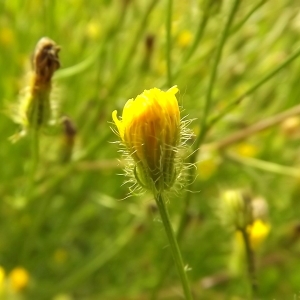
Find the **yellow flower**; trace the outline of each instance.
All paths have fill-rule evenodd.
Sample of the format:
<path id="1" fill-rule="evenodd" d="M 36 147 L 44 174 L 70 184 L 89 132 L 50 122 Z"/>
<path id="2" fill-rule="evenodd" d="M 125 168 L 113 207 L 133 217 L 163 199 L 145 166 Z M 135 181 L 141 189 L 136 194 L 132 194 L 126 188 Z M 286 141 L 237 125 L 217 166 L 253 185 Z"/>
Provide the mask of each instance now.
<path id="1" fill-rule="evenodd" d="M 13 45 L 15 38 L 14 32 L 13 32 L 11 28 L 7 27 L 3 27 L 0 32 L 0 43 L 2 46 L 9 47 Z"/>
<path id="2" fill-rule="evenodd" d="M 215 174 L 218 168 L 220 163 L 220 158 L 216 155 L 218 154 L 208 151 L 206 151 L 201 153 L 198 160 L 197 167 L 199 178 L 201 181 L 205 181 Z"/>
<path id="3" fill-rule="evenodd" d="M 5 284 L 5 270 L 1 265 L 0 268 L 0 297 L 2 292 L 3 292 Z"/>
<path id="4" fill-rule="evenodd" d="M 253 224 L 248 226 L 247 229 L 249 235 L 250 243 L 253 250 L 257 249 L 266 238 L 268 235 L 271 229 L 269 224 L 262 221 L 263 220 L 258 219 L 254 221 Z"/>
<path id="5" fill-rule="evenodd" d="M 240 143 L 234 147 L 234 150 L 240 155 L 246 157 L 255 157 L 259 151 L 259 150 L 255 145 L 248 143 Z"/>
<path id="6" fill-rule="evenodd" d="M 132 157 L 135 163 L 134 173 L 137 180 L 140 185 L 145 188 L 154 191 L 168 190 L 172 187 L 177 176 L 175 165 L 176 151 L 179 145 L 181 136 L 181 130 L 180 113 L 177 100 L 175 95 L 178 91 L 177 85 L 165 92 L 155 88 L 146 90 L 135 98 L 128 100 L 124 107 L 121 120 L 118 119 L 116 110 L 112 113 L 112 117 L 117 127 L 119 134 L 129 153 Z"/>
<path id="7" fill-rule="evenodd" d="M 30 277 L 28 271 L 25 269 L 21 267 L 16 267 L 18 268 L 15 268 L 10 272 L 9 277 L 12 290 L 16 292 L 19 292 L 26 288 L 28 285 Z"/>
<path id="8" fill-rule="evenodd" d="M 98 20 L 92 20 L 87 24 L 86 31 L 87 36 L 93 40 L 95 40 L 100 37 L 101 32 L 100 23 L 99 24 Z"/>
<path id="9" fill-rule="evenodd" d="M 180 47 L 185 48 L 190 45 L 190 44 L 192 40 L 192 34 L 189 30 L 185 30 L 181 32 L 180 31 L 179 37 L 178 35 L 177 41 Z"/>

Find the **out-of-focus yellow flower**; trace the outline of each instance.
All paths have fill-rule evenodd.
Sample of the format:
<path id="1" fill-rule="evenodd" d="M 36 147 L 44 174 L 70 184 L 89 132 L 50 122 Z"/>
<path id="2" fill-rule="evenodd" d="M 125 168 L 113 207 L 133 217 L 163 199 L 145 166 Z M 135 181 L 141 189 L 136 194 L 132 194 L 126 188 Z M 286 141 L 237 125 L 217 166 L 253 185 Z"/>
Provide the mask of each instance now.
<path id="1" fill-rule="evenodd" d="M 235 152 L 240 155 L 246 157 L 254 157 L 256 156 L 258 152 L 258 148 L 254 145 L 249 143 L 240 143 L 234 147 Z"/>
<path id="2" fill-rule="evenodd" d="M 0 31 L 0 44 L 6 47 L 7 47 L 11 46 L 14 42 L 15 37 L 13 32 L 11 28 L 6 27 L 2 27 Z"/>
<path id="3" fill-rule="evenodd" d="M 87 36 L 92 39 L 95 40 L 100 37 L 101 32 L 100 23 L 93 20 L 87 24 L 86 31 Z"/>
<path id="4" fill-rule="evenodd" d="M 117 127 L 120 136 L 128 151 L 135 163 L 134 174 L 139 184 L 146 189 L 154 191 L 161 191 L 171 189 L 178 174 L 175 165 L 175 159 L 177 152 L 177 148 L 180 142 L 181 134 L 180 112 L 175 94 L 178 92 L 178 88 L 174 86 L 166 92 L 160 90 L 156 88 L 146 90 L 135 98 L 128 100 L 124 107 L 121 121 L 117 116 L 117 111 L 113 112 L 112 117 Z"/>
<path id="5" fill-rule="evenodd" d="M 5 286 L 5 270 L 1 265 L 0 268 L 0 296 L 3 291 Z"/>
<path id="6" fill-rule="evenodd" d="M 200 180 L 204 181 L 208 179 L 217 171 L 220 161 L 219 157 L 214 153 L 210 152 L 204 152 L 206 153 L 201 153 L 199 160 L 198 164 L 197 162 L 197 167 Z"/>
<path id="7" fill-rule="evenodd" d="M 30 278 L 30 276 L 27 270 L 21 267 L 17 267 L 12 270 L 9 275 L 9 280 L 12 291 L 19 292 L 23 290 L 28 286 Z"/>
<path id="8" fill-rule="evenodd" d="M 247 229 L 249 236 L 251 246 L 253 250 L 257 249 L 266 238 L 268 235 L 271 229 L 270 225 L 267 223 L 259 219 L 257 219 L 252 224 L 247 227 Z"/>
<path id="9" fill-rule="evenodd" d="M 182 48 L 185 48 L 190 45 L 190 44 L 192 40 L 192 35 L 191 31 L 187 30 L 184 30 L 180 32 L 178 36 L 177 41 L 178 45 Z"/>

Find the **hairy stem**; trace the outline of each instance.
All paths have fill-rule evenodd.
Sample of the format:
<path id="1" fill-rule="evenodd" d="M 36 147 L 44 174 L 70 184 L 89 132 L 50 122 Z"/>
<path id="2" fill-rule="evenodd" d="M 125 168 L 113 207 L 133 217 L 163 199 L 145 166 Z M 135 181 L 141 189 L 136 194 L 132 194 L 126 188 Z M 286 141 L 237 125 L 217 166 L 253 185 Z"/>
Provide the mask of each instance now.
<path id="1" fill-rule="evenodd" d="M 175 264 L 176 264 L 177 270 L 179 274 L 185 297 L 186 300 L 191 300 L 193 299 L 189 285 L 188 278 L 185 269 L 181 253 L 171 224 L 169 216 L 162 193 L 158 193 L 155 198 L 160 214 L 165 230 L 169 243 Z"/>

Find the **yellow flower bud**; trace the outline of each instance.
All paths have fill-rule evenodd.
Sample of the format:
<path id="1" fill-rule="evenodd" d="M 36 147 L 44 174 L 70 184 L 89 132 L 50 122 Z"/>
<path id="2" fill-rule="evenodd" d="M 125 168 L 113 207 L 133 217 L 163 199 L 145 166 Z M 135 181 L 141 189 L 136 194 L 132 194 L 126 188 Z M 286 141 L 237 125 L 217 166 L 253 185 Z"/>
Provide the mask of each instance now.
<path id="1" fill-rule="evenodd" d="M 169 190 L 173 185 L 178 174 L 176 168 L 175 163 L 177 155 L 177 151 L 181 138 L 181 128 L 180 113 L 177 100 L 175 96 L 179 89 L 175 86 L 165 92 L 155 88 L 146 90 L 135 98 L 128 100 L 124 107 L 121 120 L 118 119 L 116 110 L 112 113 L 112 117 L 123 143 L 134 161 L 134 174 L 137 181 L 143 188 L 153 191 L 158 191 Z"/>
<path id="2" fill-rule="evenodd" d="M 221 195 L 220 212 L 220 216 L 223 221 L 223 223 L 231 227 L 233 227 L 237 230 L 245 229 L 249 225 L 252 223 L 252 214 L 251 199 L 244 193 L 238 190 L 225 190 Z"/>

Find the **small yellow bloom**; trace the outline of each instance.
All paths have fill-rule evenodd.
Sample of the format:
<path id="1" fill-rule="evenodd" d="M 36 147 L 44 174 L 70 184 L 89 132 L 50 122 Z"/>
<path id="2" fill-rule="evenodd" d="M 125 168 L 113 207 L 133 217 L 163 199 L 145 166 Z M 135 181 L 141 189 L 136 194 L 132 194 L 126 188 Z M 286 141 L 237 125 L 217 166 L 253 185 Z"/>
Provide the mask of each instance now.
<path id="1" fill-rule="evenodd" d="M 12 270 L 9 275 L 9 278 L 12 290 L 16 292 L 19 292 L 26 288 L 28 286 L 30 278 L 30 276 L 27 270 L 21 267 L 17 267 Z"/>
<path id="2" fill-rule="evenodd" d="M 87 24 L 86 31 L 87 36 L 93 40 L 95 40 L 100 37 L 101 31 L 101 27 L 99 25 L 101 24 L 97 21 L 93 20 Z"/>
<path id="3" fill-rule="evenodd" d="M 234 150 L 240 155 L 246 157 L 255 157 L 257 154 L 259 150 L 255 145 L 248 143 L 241 143 L 234 147 Z"/>
<path id="4" fill-rule="evenodd" d="M 121 120 L 118 119 L 116 110 L 112 113 L 112 117 L 117 127 L 120 136 L 127 149 L 134 161 L 136 166 L 134 171 L 136 179 L 141 186 L 152 191 L 160 191 L 170 189 L 173 185 L 176 178 L 175 158 L 180 140 L 180 131 L 181 127 L 179 106 L 175 95 L 179 89 L 175 86 L 165 92 L 155 88 L 146 90 L 135 98 L 128 100 L 124 107 Z"/>
<path id="5" fill-rule="evenodd" d="M 269 224 L 262 221 L 263 220 L 258 219 L 254 221 L 253 224 L 248 226 L 247 229 L 249 236 L 251 246 L 253 250 L 257 249 L 266 238 L 267 237 L 269 233 L 271 228 Z"/>
<path id="6" fill-rule="evenodd" d="M 177 40 L 179 46 L 183 48 L 185 48 L 189 46 L 192 40 L 192 35 L 191 31 L 187 30 L 185 30 L 180 32 L 178 37 Z"/>
<path id="7" fill-rule="evenodd" d="M 9 47 L 13 45 L 15 38 L 14 32 L 13 32 L 11 28 L 7 27 L 3 27 L 0 32 L 0 43 L 2 46 Z"/>
<path id="8" fill-rule="evenodd" d="M 215 153 L 207 151 L 200 153 L 200 156 L 198 160 L 197 167 L 199 178 L 202 182 L 207 180 L 216 173 L 220 164 L 220 159 L 217 155 L 216 153 Z"/>

